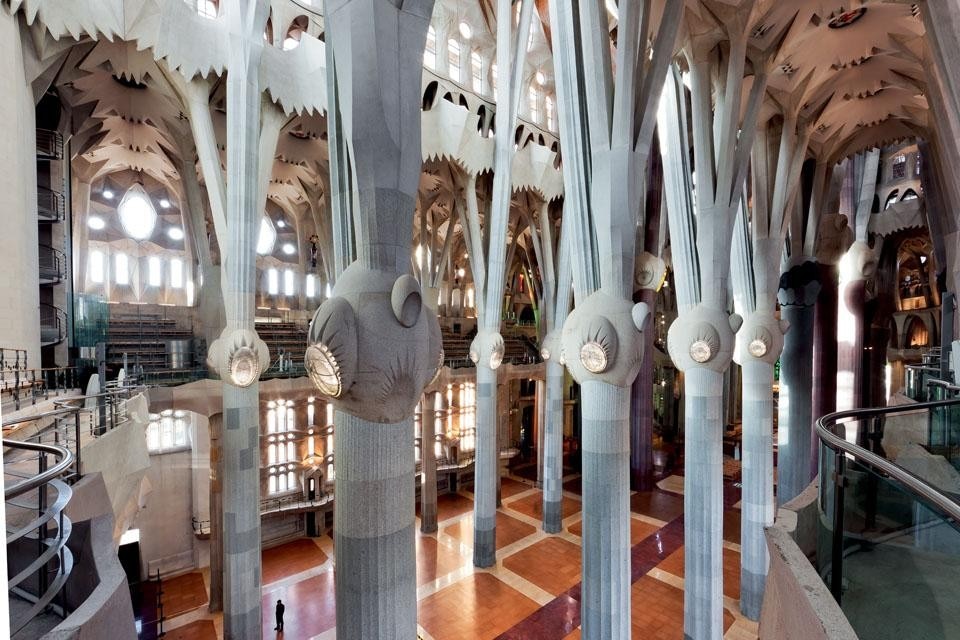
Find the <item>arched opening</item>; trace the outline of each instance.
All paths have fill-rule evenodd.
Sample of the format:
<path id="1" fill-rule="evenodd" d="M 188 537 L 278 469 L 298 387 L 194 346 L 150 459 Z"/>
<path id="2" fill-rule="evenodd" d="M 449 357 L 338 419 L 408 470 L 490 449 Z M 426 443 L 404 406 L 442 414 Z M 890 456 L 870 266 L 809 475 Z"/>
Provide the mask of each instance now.
<path id="1" fill-rule="evenodd" d="M 905 201 L 914 200 L 918 199 L 918 194 L 911 188 L 905 189 L 905 191 L 900 201 Z"/>
<path id="2" fill-rule="evenodd" d="M 908 319 L 904 336 L 904 347 L 909 349 L 916 348 L 925 347 L 930 344 L 930 337 L 928 328 L 922 319 L 918 316 L 910 316 Z"/>
<path id="3" fill-rule="evenodd" d="M 899 189 L 894 189 L 887 197 L 884 203 L 883 209 L 885 210 L 887 209 L 898 200 L 899 194 Z"/>
<path id="4" fill-rule="evenodd" d="M 427 86 L 424 92 L 422 106 L 423 111 L 429 111 L 433 106 L 438 90 L 438 81 L 432 81 Z"/>

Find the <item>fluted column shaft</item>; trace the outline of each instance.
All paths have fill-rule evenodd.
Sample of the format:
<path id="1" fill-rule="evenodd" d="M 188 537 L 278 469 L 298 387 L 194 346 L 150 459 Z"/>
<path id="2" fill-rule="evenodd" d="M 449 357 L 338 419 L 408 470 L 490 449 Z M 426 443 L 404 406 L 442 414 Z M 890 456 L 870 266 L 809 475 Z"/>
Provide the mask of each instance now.
<path id="1" fill-rule="evenodd" d="M 476 442 L 474 472 L 474 565 L 478 567 L 490 567 L 495 563 L 496 541 L 497 478 L 498 472 L 497 419 L 497 372 L 488 367 L 481 361 L 477 366 L 476 409 Z"/>
<path id="2" fill-rule="evenodd" d="M 558 533 L 562 528 L 562 472 L 563 422 L 564 418 L 563 401 L 564 368 L 555 357 L 546 361 L 546 403 L 543 460 L 543 530 L 548 533 Z"/>
<path id="3" fill-rule="evenodd" d="M 812 383 L 812 343 L 814 307 L 806 305 L 785 305 L 781 307 L 781 316 L 789 322 L 790 328 L 784 336 L 784 346 L 781 359 L 778 411 L 778 479 L 777 504 L 782 505 L 803 491 L 809 482 L 810 456 L 810 442 L 813 417 L 811 411 Z"/>
<path id="4" fill-rule="evenodd" d="M 740 607 L 743 614 L 752 620 L 759 620 L 769 561 L 769 557 L 764 536 L 764 528 L 773 524 L 774 514 L 772 430 L 773 412 L 772 388 L 774 377 L 774 365 L 754 359 L 743 362 L 742 498 L 741 519 L 741 576 Z"/>
<path id="5" fill-rule="evenodd" d="M 392 424 L 374 423 L 338 410 L 335 414 L 335 454 L 337 465 L 335 492 L 334 540 L 337 553 L 337 564 L 335 573 L 337 637 L 347 640 L 409 640 L 416 637 L 415 492 L 414 483 L 415 463 L 413 418 Z"/>
<path id="6" fill-rule="evenodd" d="M 592 640 L 628 640 L 631 634 L 630 601 L 631 590 L 630 571 L 629 442 L 630 388 L 587 379 L 582 385 L 583 538 L 582 547 L 583 582 L 582 587 L 582 629 L 584 638 Z"/>
<path id="7" fill-rule="evenodd" d="M 643 337 L 644 342 L 643 357 L 640 370 L 631 388 L 631 409 L 630 414 L 631 430 L 630 482 L 632 490 L 647 491 L 652 489 L 654 468 L 653 457 L 653 424 L 654 418 L 653 395 L 654 373 L 654 331 L 646 331 Z M 652 310 L 656 303 L 656 292 L 651 289 L 644 289 L 641 293 L 641 302 L 646 302 Z"/>
<path id="8" fill-rule="evenodd" d="M 685 372 L 685 455 L 684 536 L 685 561 L 684 620 L 685 637 L 698 640 L 721 640 L 723 633 L 722 553 L 723 529 L 723 465 L 722 446 L 724 373 L 700 367 L 690 367 Z"/>
<path id="9" fill-rule="evenodd" d="M 421 492 L 420 527 L 421 533 L 433 533 L 437 531 L 437 473 L 436 458 L 434 449 L 435 437 L 435 414 L 432 402 L 428 399 L 433 397 L 433 393 L 425 395 L 421 407 L 421 467 L 422 473 Z"/>

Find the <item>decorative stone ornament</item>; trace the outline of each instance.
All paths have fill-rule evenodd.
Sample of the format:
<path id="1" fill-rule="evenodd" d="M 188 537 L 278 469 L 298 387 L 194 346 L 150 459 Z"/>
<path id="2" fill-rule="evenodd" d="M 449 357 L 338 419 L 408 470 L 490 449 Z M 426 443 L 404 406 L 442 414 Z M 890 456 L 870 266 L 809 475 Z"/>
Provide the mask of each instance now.
<path id="1" fill-rule="evenodd" d="M 736 349 L 733 357 L 738 364 L 742 365 L 752 359 L 774 364 L 779 357 L 783 347 L 784 335 L 789 327 L 789 322 L 783 319 L 779 320 L 770 312 L 755 312 L 748 316 L 736 335 Z"/>
<path id="2" fill-rule="evenodd" d="M 561 331 L 554 330 L 548 333 L 544 338 L 541 344 L 540 355 L 544 361 L 549 361 L 552 357 L 563 366 L 562 353 L 562 338 Z"/>
<path id="3" fill-rule="evenodd" d="M 716 371 L 723 371 L 728 365 L 733 353 L 735 344 L 735 331 L 741 327 L 742 319 L 736 314 L 730 315 L 713 308 L 698 304 L 689 312 L 684 314 L 672 323 L 668 331 L 668 350 L 672 359 L 683 372 L 692 367 L 703 367 Z"/>
<path id="4" fill-rule="evenodd" d="M 475 364 L 485 366 L 491 370 L 495 370 L 501 365 L 505 351 L 505 347 L 503 337 L 497 332 L 479 330 L 470 347 L 469 354 L 470 358 Z"/>
<path id="5" fill-rule="evenodd" d="M 269 366 L 269 350 L 265 342 L 261 340 L 255 331 L 245 330 L 233 330 L 228 327 L 224 329 L 208 350 L 207 363 L 211 372 L 215 372 L 221 379 L 237 387 L 248 387 L 258 380 L 261 372 Z"/>
<path id="6" fill-rule="evenodd" d="M 840 261 L 840 273 L 842 279 L 848 281 L 869 279 L 875 274 L 877 267 L 877 258 L 872 248 L 866 243 L 862 241 L 855 241 L 847 251 Z"/>
<path id="7" fill-rule="evenodd" d="M 811 260 L 807 260 L 794 265 L 781 275 L 777 297 L 779 302 L 783 306 L 793 305 L 802 306 L 813 306 L 820 291 L 819 270 L 817 263 Z"/>
<path id="8" fill-rule="evenodd" d="M 317 309 L 309 329 L 309 344 L 304 357 L 306 370 L 320 394 L 330 399 L 337 409 L 376 423 L 398 423 L 412 413 L 424 388 L 435 378 L 442 364 L 442 342 L 435 315 L 423 304 L 419 285 L 408 275 L 397 277 L 394 273 L 366 268 L 356 261 L 341 274 L 330 298 Z"/>
<path id="9" fill-rule="evenodd" d="M 644 251 L 637 258 L 635 262 L 634 275 L 634 284 L 636 289 L 642 289 L 659 290 L 665 280 L 667 272 L 666 264 L 664 260 L 648 252 Z"/>
<path id="10" fill-rule="evenodd" d="M 568 316 L 562 331 L 562 356 L 573 377 L 580 383 L 587 380 L 596 380 L 622 387 L 631 385 L 639 370 L 642 352 L 642 332 L 650 316 L 649 307 L 644 303 L 634 304 L 600 290 L 593 293 Z"/>

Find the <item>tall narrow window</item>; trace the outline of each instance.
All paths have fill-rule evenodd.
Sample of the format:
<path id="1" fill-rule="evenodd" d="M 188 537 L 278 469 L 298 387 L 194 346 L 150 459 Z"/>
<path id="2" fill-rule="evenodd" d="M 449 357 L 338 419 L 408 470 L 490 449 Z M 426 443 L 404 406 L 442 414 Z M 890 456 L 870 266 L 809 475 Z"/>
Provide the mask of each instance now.
<path id="1" fill-rule="evenodd" d="M 294 295 L 294 272 L 290 269 L 286 269 L 284 272 L 284 296 L 290 296 Z"/>
<path id="2" fill-rule="evenodd" d="M 316 293 L 316 278 L 313 274 L 309 274 L 306 276 L 305 287 L 305 295 L 310 298 L 315 297 Z"/>
<path id="3" fill-rule="evenodd" d="M 428 30 L 424 55 L 424 65 L 431 69 L 436 69 L 436 34 L 432 25 L 429 25 Z"/>
<path id="4" fill-rule="evenodd" d="M 117 253 L 114 257 L 114 282 L 118 285 L 129 285 L 129 271 L 128 258 L 125 253 Z"/>
<path id="5" fill-rule="evenodd" d="M 528 91 L 529 109 L 530 119 L 534 122 L 539 122 L 539 93 L 535 88 L 531 86 Z"/>
<path id="6" fill-rule="evenodd" d="M 148 280 L 149 286 L 158 287 L 162 285 L 162 259 L 158 256 L 151 256 L 148 261 Z"/>
<path id="7" fill-rule="evenodd" d="M 277 295 L 279 290 L 278 272 L 276 268 L 270 268 L 267 273 L 268 281 L 268 295 Z"/>
<path id="8" fill-rule="evenodd" d="M 100 251 L 91 251 L 89 257 L 89 275 L 91 282 L 99 284 L 104 283 L 104 254 Z"/>
<path id="9" fill-rule="evenodd" d="M 170 284 L 172 288 L 179 289 L 183 287 L 184 280 L 183 265 L 183 261 L 178 258 L 172 258 L 170 261 Z"/>
<path id="10" fill-rule="evenodd" d="M 556 131 L 555 112 L 554 101 L 552 97 L 548 96 L 545 99 L 545 109 L 548 129 L 552 131 Z"/>
<path id="11" fill-rule="evenodd" d="M 461 48 L 459 43 L 454 39 L 448 39 L 448 56 L 449 74 L 451 78 L 458 83 L 462 81 L 461 68 Z"/>
<path id="12" fill-rule="evenodd" d="M 480 94 L 482 91 L 482 59 L 478 51 L 473 51 L 471 54 L 472 87 L 474 92 Z"/>

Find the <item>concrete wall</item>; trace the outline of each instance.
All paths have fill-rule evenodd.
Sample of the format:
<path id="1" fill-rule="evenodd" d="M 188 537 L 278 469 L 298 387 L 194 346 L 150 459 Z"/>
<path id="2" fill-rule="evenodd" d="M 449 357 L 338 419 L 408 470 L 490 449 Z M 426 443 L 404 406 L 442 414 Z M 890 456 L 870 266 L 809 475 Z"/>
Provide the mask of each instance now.
<path id="1" fill-rule="evenodd" d="M 3 257 L 3 277 L 0 282 L 0 347 L 27 349 L 29 367 L 41 367 L 40 354 L 38 245 L 35 119 L 32 87 L 26 82 L 18 16 L 12 16 L 6 11 L 0 11 L 0 84 L 4 89 L 0 93 L 0 210 L 0 223 L 4 231 L 0 235 L 0 253 Z"/>
<path id="2" fill-rule="evenodd" d="M 159 569 L 162 575 L 196 567 L 194 543 L 196 539 L 192 527 L 193 506 L 192 453 L 188 450 L 151 456 L 146 478 L 150 486 L 150 492 L 133 525 L 140 530 L 140 539 L 142 570 L 153 574 Z"/>
<path id="3" fill-rule="evenodd" d="M 775 524 L 765 530 L 770 561 L 759 626 L 760 640 L 856 640 L 857 636 L 806 554 L 815 549 L 817 490 L 814 482 L 803 492 L 779 510 Z"/>

